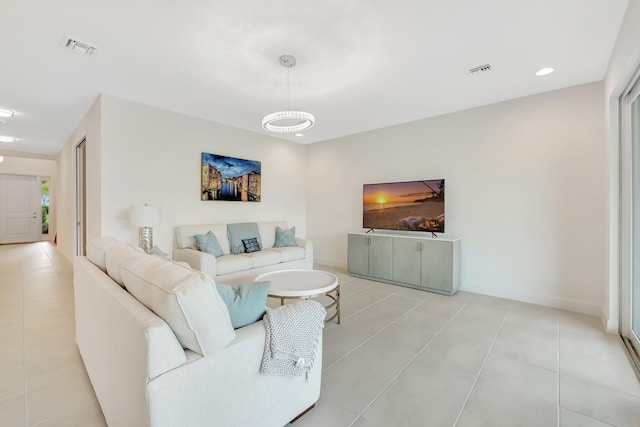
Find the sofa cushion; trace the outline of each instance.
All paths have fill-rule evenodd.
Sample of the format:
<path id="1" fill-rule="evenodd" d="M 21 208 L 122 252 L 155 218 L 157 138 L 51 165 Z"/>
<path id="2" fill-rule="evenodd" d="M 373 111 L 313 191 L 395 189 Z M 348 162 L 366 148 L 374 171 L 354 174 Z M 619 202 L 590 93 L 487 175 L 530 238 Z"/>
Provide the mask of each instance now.
<path id="1" fill-rule="evenodd" d="M 221 247 L 216 237 L 210 229 L 206 234 L 195 234 L 194 238 L 196 242 L 197 248 L 200 251 L 205 252 L 217 257 L 224 255 L 224 252 Z"/>
<path id="2" fill-rule="evenodd" d="M 120 243 L 122 243 L 112 237 L 106 236 L 95 238 L 87 242 L 86 249 L 86 255 L 89 260 L 95 265 L 100 268 L 104 272 L 106 272 L 106 263 L 105 258 L 106 250 L 110 247 Z"/>
<path id="3" fill-rule="evenodd" d="M 296 247 L 295 232 L 295 226 L 287 230 L 284 230 L 280 227 L 276 227 L 276 239 L 273 247 Z"/>
<path id="4" fill-rule="evenodd" d="M 188 225 L 175 227 L 175 245 L 179 248 L 197 248 L 196 242 L 194 237 L 196 234 L 200 234 L 204 235 L 210 231 L 215 235 L 225 255 L 230 254 L 229 247 L 229 243 L 227 235 L 227 224 L 205 224 L 203 225 Z"/>
<path id="5" fill-rule="evenodd" d="M 256 252 L 243 255 L 244 257 L 251 258 L 252 268 L 257 268 L 276 264 L 280 263 L 282 259 L 280 254 L 276 252 L 268 250 Z"/>
<path id="6" fill-rule="evenodd" d="M 232 324 L 235 329 L 243 327 L 261 320 L 265 312 L 266 301 L 271 281 L 258 282 L 235 286 L 217 283 L 216 287 L 223 300 L 228 308 Z"/>
<path id="7" fill-rule="evenodd" d="M 285 262 L 297 260 L 305 258 L 306 254 L 305 249 L 298 247 L 285 247 L 281 248 L 272 248 L 266 249 L 262 252 L 271 252 L 278 253 L 281 259 L 281 262 Z"/>
<path id="8" fill-rule="evenodd" d="M 255 223 L 238 223 L 234 224 L 228 224 L 227 226 L 230 249 L 230 254 L 240 254 L 245 253 L 244 246 L 242 240 L 247 239 L 256 238 L 261 247 L 263 247 L 260 236 L 257 224 Z"/>
<path id="9" fill-rule="evenodd" d="M 186 348 L 203 355 L 209 355 L 226 346 L 235 336 L 226 305 L 216 290 L 213 280 L 207 275 L 174 263 L 151 256 L 146 256 L 142 259 L 136 258 L 124 263 L 121 270 L 123 280 L 129 292 L 168 324 L 174 332 L 180 343 Z"/>
<path id="10" fill-rule="evenodd" d="M 262 248 L 270 248 L 274 246 L 276 235 L 276 227 L 280 227 L 283 229 L 287 229 L 287 223 L 284 221 L 272 221 L 268 222 L 258 222 L 258 226 L 261 238 Z"/>
<path id="11" fill-rule="evenodd" d="M 143 250 L 138 247 L 129 244 L 118 242 L 118 243 L 107 248 L 105 255 L 105 262 L 107 273 L 114 281 L 124 288 L 125 286 L 121 274 L 121 269 L 123 265 L 133 259 L 142 259 L 148 256 Z"/>
<path id="12" fill-rule="evenodd" d="M 252 259 L 246 254 L 248 256 L 240 255 L 227 255 L 220 257 L 216 259 L 217 262 L 216 275 L 228 274 L 240 271 L 245 270 L 251 269 L 253 264 Z"/>

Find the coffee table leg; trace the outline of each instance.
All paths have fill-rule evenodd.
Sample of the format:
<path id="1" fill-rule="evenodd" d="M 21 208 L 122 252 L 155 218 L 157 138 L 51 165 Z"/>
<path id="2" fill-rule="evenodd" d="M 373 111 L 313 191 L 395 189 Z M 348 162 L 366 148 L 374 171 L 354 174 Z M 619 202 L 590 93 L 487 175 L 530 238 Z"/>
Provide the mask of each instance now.
<path id="1" fill-rule="evenodd" d="M 284 297 L 280 297 L 281 303 L 281 305 L 284 305 L 284 302 L 285 298 Z"/>
<path id="2" fill-rule="evenodd" d="M 340 324 L 341 322 L 340 309 L 341 309 L 340 298 L 340 285 L 338 285 L 336 289 L 336 298 L 337 306 L 336 304 L 337 314 L 337 324 Z"/>

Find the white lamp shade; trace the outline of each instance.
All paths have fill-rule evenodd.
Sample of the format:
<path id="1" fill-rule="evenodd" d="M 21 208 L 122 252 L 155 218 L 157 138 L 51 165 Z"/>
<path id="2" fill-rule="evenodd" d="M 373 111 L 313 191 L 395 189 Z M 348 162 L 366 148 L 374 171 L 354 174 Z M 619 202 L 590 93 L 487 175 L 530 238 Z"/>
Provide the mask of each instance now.
<path id="1" fill-rule="evenodd" d="M 129 221 L 130 225 L 140 227 L 152 227 L 160 224 L 160 211 L 159 207 L 150 206 L 144 205 L 146 206 L 141 206 L 131 207 L 129 211 Z"/>

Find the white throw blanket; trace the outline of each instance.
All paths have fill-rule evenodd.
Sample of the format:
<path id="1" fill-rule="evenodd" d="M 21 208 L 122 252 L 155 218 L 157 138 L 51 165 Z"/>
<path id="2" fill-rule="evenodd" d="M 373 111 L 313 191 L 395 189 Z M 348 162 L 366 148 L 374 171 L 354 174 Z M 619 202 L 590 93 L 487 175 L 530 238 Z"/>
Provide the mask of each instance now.
<path id="1" fill-rule="evenodd" d="M 261 367 L 261 372 L 272 374 L 295 376 L 307 375 L 314 363 L 317 349 L 324 324 L 326 313 L 325 309 L 320 303 L 309 300 L 302 300 L 294 303 L 281 306 L 273 309 L 267 308 L 263 319 L 266 332 L 265 345 Z"/>

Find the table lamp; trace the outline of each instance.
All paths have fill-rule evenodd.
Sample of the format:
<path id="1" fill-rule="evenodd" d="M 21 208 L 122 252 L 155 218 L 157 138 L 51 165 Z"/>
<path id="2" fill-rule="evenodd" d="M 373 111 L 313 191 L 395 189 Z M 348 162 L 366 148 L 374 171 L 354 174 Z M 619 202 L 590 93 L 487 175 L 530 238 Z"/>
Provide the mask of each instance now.
<path id="1" fill-rule="evenodd" d="M 148 254 L 153 246 L 153 234 L 152 227 L 160 224 L 160 211 L 159 207 L 149 206 L 146 204 L 143 206 L 139 206 L 131 207 L 129 211 L 129 221 L 130 225 L 139 227 L 139 246 Z"/>

